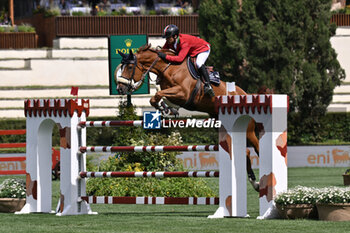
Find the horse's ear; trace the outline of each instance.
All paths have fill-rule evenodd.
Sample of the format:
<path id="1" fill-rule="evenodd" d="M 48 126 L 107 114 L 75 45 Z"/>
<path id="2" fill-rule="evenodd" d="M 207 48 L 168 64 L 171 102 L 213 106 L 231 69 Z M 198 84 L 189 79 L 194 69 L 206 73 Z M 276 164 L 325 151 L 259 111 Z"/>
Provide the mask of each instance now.
<path id="1" fill-rule="evenodd" d="M 118 54 L 119 54 L 123 57 L 121 58 L 126 58 L 127 55 L 122 52 L 119 50 L 118 49 Z"/>
<path id="2" fill-rule="evenodd" d="M 130 51 L 127 59 L 129 60 L 133 60 L 134 59 L 134 55 L 133 54 L 132 49 L 128 50 Z"/>

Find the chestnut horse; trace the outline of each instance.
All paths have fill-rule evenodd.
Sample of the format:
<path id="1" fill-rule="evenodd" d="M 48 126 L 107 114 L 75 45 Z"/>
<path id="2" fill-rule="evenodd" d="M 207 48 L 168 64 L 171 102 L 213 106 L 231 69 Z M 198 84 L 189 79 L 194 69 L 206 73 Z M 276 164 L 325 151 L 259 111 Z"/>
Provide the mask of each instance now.
<path id="1" fill-rule="evenodd" d="M 165 105 L 160 104 L 160 101 L 165 98 L 172 103 L 189 110 L 194 110 L 207 113 L 212 117 L 218 117 L 215 108 L 215 98 L 204 94 L 203 87 L 203 83 L 192 78 L 187 65 L 185 61 L 179 64 L 167 63 L 158 57 L 157 50 L 152 49 L 150 45 L 145 45 L 139 49 L 135 56 L 131 51 L 128 55 L 118 52 L 122 56 L 121 75 L 118 71 L 119 67 L 115 71 L 115 79 L 117 83 L 117 89 L 120 94 L 126 94 L 134 91 L 141 86 L 147 74 L 151 72 L 157 75 L 157 84 L 159 84 L 161 89 L 150 99 L 150 104 L 157 109 L 163 112 L 167 110 Z M 248 95 L 240 87 L 236 86 L 234 91 L 227 93 L 226 82 L 221 81 L 219 85 L 212 85 L 214 91 L 216 96 L 225 95 Z M 251 120 L 247 129 L 247 138 L 252 144 L 258 155 L 259 152 L 259 142 L 255 134 L 255 122 Z M 247 167 L 248 177 L 254 188 L 258 191 L 259 187 L 250 163 L 249 151 L 247 148 Z M 167 50 L 162 50 L 163 53 L 174 55 L 173 51 Z M 198 90 L 194 95 L 196 84 Z M 191 98 L 191 104 L 188 103 Z"/>

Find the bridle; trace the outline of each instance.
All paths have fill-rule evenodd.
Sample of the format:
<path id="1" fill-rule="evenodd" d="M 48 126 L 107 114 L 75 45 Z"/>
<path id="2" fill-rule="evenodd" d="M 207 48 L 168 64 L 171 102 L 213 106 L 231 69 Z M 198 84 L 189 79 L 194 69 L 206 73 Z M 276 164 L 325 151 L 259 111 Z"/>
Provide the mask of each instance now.
<path id="1" fill-rule="evenodd" d="M 121 74 L 126 66 L 127 65 L 132 64 L 133 66 L 132 74 L 130 78 L 126 78 L 122 76 L 118 76 L 118 74 L 115 74 L 115 78 L 117 83 L 121 83 L 127 85 L 128 87 L 128 92 L 133 92 L 139 88 L 142 84 L 144 82 L 145 78 L 149 73 L 151 70 L 159 60 L 160 59 L 157 55 L 157 58 L 156 58 L 148 69 L 144 68 L 144 64 L 141 64 L 141 68 L 137 62 L 137 57 L 133 54 L 133 58 L 123 59 L 121 64 L 117 67 L 116 71 L 118 71 L 121 67 Z M 136 82 L 135 83 L 134 77 L 136 68 L 140 70 L 142 74 L 142 76 L 140 80 Z M 146 72 L 143 71 L 147 70 L 146 71 Z"/>

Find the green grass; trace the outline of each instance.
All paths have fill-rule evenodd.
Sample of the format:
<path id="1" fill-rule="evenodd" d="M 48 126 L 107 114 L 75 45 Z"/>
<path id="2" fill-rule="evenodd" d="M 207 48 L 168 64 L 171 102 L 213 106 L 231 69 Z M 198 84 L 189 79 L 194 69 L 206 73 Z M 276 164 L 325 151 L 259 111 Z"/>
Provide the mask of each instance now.
<path id="1" fill-rule="evenodd" d="M 19 215 L 0 213 L 0 232 L 95 232 L 177 232 L 181 233 L 186 232 L 254 232 L 263 233 L 298 232 L 332 232 L 336 233 L 349 232 L 350 222 L 330 222 L 311 220 L 255 220 L 259 213 L 258 204 L 258 195 L 248 184 L 248 212 L 251 217 L 246 219 L 241 218 L 207 219 L 207 216 L 213 214 L 218 206 L 212 206 L 148 205 L 91 205 L 93 211 L 97 211 L 99 215 L 64 216 L 59 218 L 53 214 L 39 214 Z M 288 171 L 288 183 L 289 188 L 299 185 L 318 187 L 333 186 L 343 186 L 342 175 L 346 168 L 290 168 Z M 53 182 L 53 210 L 55 208 L 59 194 L 59 182 Z M 218 192 L 218 179 L 207 179 L 211 186 Z M 0 177 L 0 183 L 4 179 L 8 177 Z"/>

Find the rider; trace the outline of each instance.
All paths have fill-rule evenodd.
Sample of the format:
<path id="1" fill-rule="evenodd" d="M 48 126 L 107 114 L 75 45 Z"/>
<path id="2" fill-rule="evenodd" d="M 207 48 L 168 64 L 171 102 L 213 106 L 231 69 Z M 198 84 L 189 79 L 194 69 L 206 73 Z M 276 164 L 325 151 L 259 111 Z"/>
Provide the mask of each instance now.
<path id="1" fill-rule="evenodd" d="M 158 52 L 159 57 L 170 62 L 176 62 L 181 63 L 188 56 L 195 57 L 197 55 L 196 64 L 202 77 L 204 81 L 204 93 L 210 96 L 215 96 L 214 92 L 210 84 L 209 75 L 204 64 L 208 57 L 210 53 L 210 44 L 204 40 L 197 37 L 185 34 L 179 34 L 179 30 L 177 26 L 173 24 L 166 26 L 163 32 L 163 38 L 166 38 L 166 42 L 163 47 L 163 49 L 172 49 L 176 52 L 177 56 L 173 56 L 160 52 Z"/>

